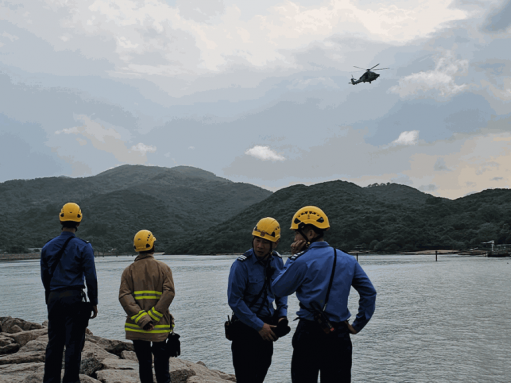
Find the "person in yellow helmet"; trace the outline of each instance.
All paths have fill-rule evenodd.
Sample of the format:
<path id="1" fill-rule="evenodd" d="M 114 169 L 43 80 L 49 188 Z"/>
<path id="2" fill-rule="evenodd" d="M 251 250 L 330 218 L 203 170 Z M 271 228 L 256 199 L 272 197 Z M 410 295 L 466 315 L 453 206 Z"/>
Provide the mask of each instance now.
<path id="1" fill-rule="evenodd" d="M 375 310 L 376 290 L 360 265 L 354 257 L 330 246 L 324 239 L 325 232 L 331 227 L 328 218 L 321 209 L 315 206 L 305 206 L 297 211 L 293 217 L 290 228 L 295 231 L 295 239 L 291 247 L 293 256 L 289 258 L 283 270 L 272 283 L 273 292 L 280 296 L 289 295 L 295 292 L 300 304 L 300 309 L 297 313 L 300 321 L 293 337 L 293 351 L 291 373 L 293 383 L 316 383 L 321 373 L 321 383 L 347 383 L 351 381 L 352 349 L 350 334 L 357 334 L 369 321 Z M 349 324 L 350 313 L 347 306 L 349 293 L 352 286 L 357 290 L 360 296 L 358 313 L 353 323 Z"/>
<path id="2" fill-rule="evenodd" d="M 139 253 L 134 262 L 125 269 L 122 275 L 119 293 L 119 300 L 127 316 L 125 324 L 126 339 L 133 341 L 135 352 L 139 362 L 139 373 L 141 383 L 153 383 L 152 360 L 154 354 L 154 365 L 157 383 L 170 383 L 169 362 L 169 355 L 166 349 L 166 339 L 173 330 L 173 318 L 169 311 L 169 307 L 173 300 L 175 295 L 174 283 L 171 269 L 168 265 L 154 258 L 156 237 L 149 230 L 140 230 L 134 237 L 134 249 Z"/>
<path id="3" fill-rule="evenodd" d="M 61 234 L 46 243 L 42 249 L 40 262 L 42 283 L 45 289 L 48 314 L 48 335 L 49 341 L 46 349 L 45 366 L 43 382 L 48 383 L 61 382 L 61 376 L 63 349 L 65 345 L 65 370 L 63 382 L 78 382 L 81 359 L 81 353 L 85 340 L 85 333 L 89 320 L 97 316 L 98 293 L 97 278 L 95 266 L 93 249 L 90 243 L 75 236 L 84 216 L 78 204 L 70 202 L 64 205 L 59 214 L 59 222 L 62 228 Z M 88 303 L 84 291 L 86 281 L 87 287 Z"/>
<path id="4" fill-rule="evenodd" d="M 228 326 L 229 332 L 228 339 L 232 340 L 231 350 L 237 383 L 259 383 L 263 382 L 270 366 L 273 353 L 273 342 L 290 331 L 287 322 L 287 297 L 276 296 L 271 289 L 271 284 L 276 275 L 283 269 L 284 265 L 280 255 L 276 250 L 280 237 L 280 224 L 270 216 L 260 220 L 252 231 L 252 248 L 239 257 L 231 266 L 228 282 L 228 303 L 233 311 L 233 317 Z M 276 302 L 276 310 L 272 305 Z"/>

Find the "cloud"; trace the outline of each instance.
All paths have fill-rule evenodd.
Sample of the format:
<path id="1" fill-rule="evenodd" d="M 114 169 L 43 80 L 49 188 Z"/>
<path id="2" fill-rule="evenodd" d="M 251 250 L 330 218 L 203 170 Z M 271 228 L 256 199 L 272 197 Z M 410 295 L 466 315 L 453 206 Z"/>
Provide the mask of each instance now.
<path id="1" fill-rule="evenodd" d="M 85 115 L 79 115 L 75 117 L 77 121 L 81 122 L 81 125 L 56 131 L 54 135 L 76 135 L 79 146 L 85 150 L 89 143 L 97 150 L 113 155 L 120 163 L 143 164 L 147 162 L 147 153 L 155 153 L 157 148 L 140 142 L 128 148 L 127 143 L 130 136 L 129 132 L 121 127 L 109 126 L 105 123 L 98 122 Z M 78 157 L 84 153 L 68 141 L 61 141 L 56 150 L 60 157 L 69 163 L 79 163 Z"/>
<path id="2" fill-rule="evenodd" d="M 286 158 L 278 154 L 272 150 L 267 146 L 263 146 L 257 145 L 252 148 L 245 151 L 245 154 L 256 158 L 265 161 L 269 160 L 274 161 L 284 161 L 285 159 Z"/>
<path id="3" fill-rule="evenodd" d="M 434 70 L 428 71 L 423 71 L 409 75 L 399 80 L 399 84 L 390 88 L 389 92 L 397 94 L 403 98 L 421 96 L 429 93 L 434 96 L 439 96 L 443 98 L 448 98 L 469 88 L 466 84 L 459 85 L 455 83 L 455 77 L 466 74 L 468 70 L 468 60 L 456 60 L 450 52 L 441 57 L 435 60 L 436 65 Z"/>
<path id="4" fill-rule="evenodd" d="M 154 146 L 149 146 L 142 143 L 138 143 L 138 144 L 131 147 L 131 150 L 137 152 L 142 153 L 140 154 L 144 155 L 149 152 L 150 153 L 155 153 L 157 148 Z"/>
<path id="5" fill-rule="evenodd" d="M 449 171 L 452 169 L 449 169 L 446 165 L 445 160 L 442 158 L 438 158 L 434 165 L 434 170 L 437 171 Z"/>
<path id="6" fill-rule="evenodd" d="M 402 132 L 396 140 L 391 143 L 391 145 L 397 146 L 398 145 L 415 145 L 418 143 L 419 131 L 415 130 L 411 131 L 406 131 Z"/>
<path id="7" fill-rule="evenodd" d="M 487 18 L 483 27 L 486 32 L 501 32 L 506 30 L 511 24 L 511 1 L 509 0 L 503 2 L 501 6 L 490 13 Z"/>

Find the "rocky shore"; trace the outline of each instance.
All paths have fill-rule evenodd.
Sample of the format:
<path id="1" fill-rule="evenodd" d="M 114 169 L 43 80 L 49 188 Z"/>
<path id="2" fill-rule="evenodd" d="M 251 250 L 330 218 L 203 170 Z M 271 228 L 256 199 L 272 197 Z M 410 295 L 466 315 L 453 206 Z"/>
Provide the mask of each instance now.
<path id="1" fill-rule="evenodd" d="M 48 335 L 47 323 L 40 324 L 25 321 L 21 319 L 9 317 L 0 317 L 0 383 L 41 383 L 43 379 L 45 352 L 48 341 Z M 138 362 L 131 343 L 115 340 L 111 340 L 95 336 L 88 332 L 82 355 L 80 374 L 80 382 L 85 383 L 140 383 L 138 375 Z M 196 363 L 177 358 L 170 358 L 170 371 L 172 383 L 210 383 L 236 382 L 235 376 L 217 370 L 209 369 L 200 361 Z"/>

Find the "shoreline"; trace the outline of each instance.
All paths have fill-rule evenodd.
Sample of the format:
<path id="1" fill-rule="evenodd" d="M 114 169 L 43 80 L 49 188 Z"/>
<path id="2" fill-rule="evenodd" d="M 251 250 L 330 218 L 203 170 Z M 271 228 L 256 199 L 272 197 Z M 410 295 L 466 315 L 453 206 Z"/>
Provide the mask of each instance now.
<path id="1" fill-rule="evenodd" d="M 406 251 L 401 251 L 393 253 L 382 253 L 367 251 L 348 251 L 348 254 L 353 256 L 374 255 L 435 255 L 435 252 L 438 252 L 438 255 L 455 254 L 465 254 L 472 255 L 468 251 L 460 250 L 448 250 L 443 249 L 439 250 Z M 0 254 L 0 261 L 10 261 L 33 260 L 40 259 L 40 253 L 25 253 L 23 254 Z M 155 256 L 159 256 L 163 255 L 170 256 L 176 255 L 203 256 L 238 256 L 244 253 L 225 253 L 203 254 L 174 254 L 156 253 Z M 130 254 L 120 254 L 116 255 L 112 254 L 110 255 L 95 255 L 95 258 L 118 257 L 126 256 L 127 257 L 136 257 L 136 255 Z M 280 255 L 287 257 L 292 255 L 289 253 L 283 253 Z M 479 255 L 474 253 L 473 255 Z"/>

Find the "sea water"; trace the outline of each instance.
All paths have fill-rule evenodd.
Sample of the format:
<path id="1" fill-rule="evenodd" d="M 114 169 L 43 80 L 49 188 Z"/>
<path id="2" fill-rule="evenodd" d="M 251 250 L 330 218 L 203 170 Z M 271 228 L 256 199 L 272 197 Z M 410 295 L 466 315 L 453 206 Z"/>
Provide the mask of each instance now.
<path id="1" fill-rule="evenodd" d="M 359 334 L 352 336 L 354 346 L 352 375 L 355 382 L 511 382 L 511 259 L 450 255 L 441 255 L 435 263 L 435 255 L 373 255 L 359 257 L 360 263 L 372 281 L 378 293 L 375 313 L 371 321 Z M 223 323 L 231 312 L 227 304 L 227 282 L 230 266 L 237 256 L 156 256 L 172 268 L 177 295 L 170 308 L 176 322 L 176 332 L 181 335 L 183 359 L 203 362 L 209 367 L 233 374 L 230 342 L 224 338 Z M 39 260 L 0 262 L 0 316 L 11 316 L 41 323 L 46 319 L 43 288 L 40 279 Z M 117 299 L 121 273 L 135 258 L 130 256 L 95 258 L 99 282 L 99 316 L 90 322 L 90 329 L 96 336 L 123 340 L 125 315 Z M 294 295 L 289 298 L 289 316 L 292 332 L 276 342 L 272 364 L 265 382 L 278 383 L 290 382 L 290 366 L 292 353 L 291 338 L 297 323 L 293 320 L 299 304 Z M 349 305 L 353 320 L 358 308 L 358 293 L 352 289 Z"/>

